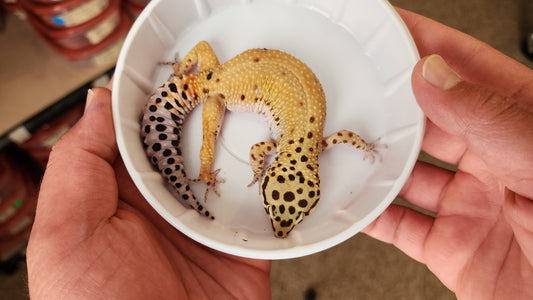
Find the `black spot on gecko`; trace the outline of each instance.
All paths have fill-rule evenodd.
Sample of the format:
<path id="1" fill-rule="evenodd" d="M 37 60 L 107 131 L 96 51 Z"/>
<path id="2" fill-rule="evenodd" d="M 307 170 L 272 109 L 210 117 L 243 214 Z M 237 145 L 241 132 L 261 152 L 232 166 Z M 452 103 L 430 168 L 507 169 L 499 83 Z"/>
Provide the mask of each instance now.
<path id="1" fill-rule="evenodd" d="M 313 116 L 311 116 L 310 119 L 310 123 L 313 123 L 315 121 L 315 117 Z"/>
<path id="2" fill-rule="evenodd" d="M 183 90 L 188 90 L 188 84 L 184 84 L 183 86 Z"/>
<path id="3" fill-rule="evenodd" d="M 175 93 L 177 92 L 177 87 L 175 83 L 170 83 L 168 86 L 171 91 Z"/>
<path id="4" fill-rule="evenodd" d="M 145 133 L 149 133 L 151 128 L 150 129 L 150 125 L 146 125 L 144 129 L 144 130 Z"/>
<path id="5" fill-rule="evenodd" d="M 159 104 L 160 103 L 162 102 L 162 99 L 160 98 L 158 98 L 154 101 Z"/>
<path id="6" fill-rule="evenodd" d="M 294 193 L 289 191 L 290 192 L 286 192 L 283 197 L 285 201 L 290 202 L 294 200 L 295 198 L 295 197 Z"/>
<path id="7" fill-rule="evenodd" d="M 269 178 L 267 175 L 264 179 L 262 187 L 263 190 L 265 190 L 269 181 L 270 176 Z"/>
<path id="8" fill-rule="evenodd" d="M 294 214 L 296 210 L 294 206 L 290 206 L 288 210 L 290 214 Z"/>
<path id="9" fill-rule="evenodd" d="M 177 121 L 181 118 L 179 116 L 173 113 L 171 113 L 171 118 L 175 121 Z"/>
<path id="10" fill-rule="evenodd" d="M 213 72 L 211 71 L 207 74 L 206 78 L 207 80 L 211 80 L 212 78 Z"/>
<path id="11" fill-rule="evenodd" d="M 280 183 L 284 183 L 285 182 L 285 178 L 283 176 L 279 175 L 277 178 L 277 181 Z"/>
<path id="12" fill-rule="evenodd" d="M 315 196 L 315 191 L 310 191 L 308 195 L 311 199 L 312 198 Z"/>
<path id="13" fill-rule="evenodd" d="M 305 208 L 308 204 L 308 201 L 304 199 L 303 199 L 299 201 L 298 202 L 298 206 L 303 207 L 301 208 Z"/>
<path id="14" fill-rule="evenodd" d="M 157 111 L 157 107 L 154 105 L 150 105 L 149 108 L 150 111 L 153 112 Z"/>
<path id="15" fill-rule="evenodd" d="M 297 189 L 297 193 L 300 194 L 304 193 L 303 192 L 303 190 L 304 189 L 301 188 Z"/>
<path id="16" fill-rule="evenodd" d="M 202 90 L 204 94 L 208 94 L 209 93 L 209 89 L 205 88 L 202 89 L 204 90 Z"/>
<path id="17" fill-rule="evenodd" d="M 272 193 L 272 197 L 274 200 L 278 200 L 280 196 L 279 191 L 275 190 L 273 190 Z"/>
<path id="18" fill-rule="evenodd" d="M 162 148 L 160 143 L 156 143 L 152 145 L 152 150 L 157 152 L 158 151 L 162 150 L 160 149 Z"/>
<path id="19" fill-rule="evenodd" d="M 244 101 L 245 100 L 245 96 L 243 93 L 240 97 L 241 101 Z"/>
<path id="20" fill-rule="evenodd" d="M 165 151 L 164 149 L 163 156 L 168 157 L 172 155 L 172 151 L 170 149 L 166 149 Z"/>
<path id="21" fill-rule="evenodd" d="M 187 97 L 187 95 L 184 90 L 183 92 L 182 90 L 181 97 L 185 100 L 189 99 Z"/>
<path id="22" fill-rule="evenodd" d="M 303 162 L 307 162 L 308 161 L 308 157 L 305 155 L 304 154 L 301 158 L 302 163 Z"/>
<path id="23" fill-rule="evenodd" d="M 169 137 L 167 135 L 162 133 L 163 134 L 159 134 L 158 138 L 160 139 L 158 140 L 165 140 Z"/>
<path id="24" fill-rule="evenodd" d="M 165 131 L 167 127 L 166 126 L 161 124 L 157 124 L 155 128 L 156 128 L 157 131 L 161 132 Z"/>
<path id="25" fill-rule="evenodd" d="M 300 153 L 302 150 L 302 148 L 300 147 L 298 147 L 294 150 L 298 153 Z"/>
<path id="26" fill-rule="evenodd" d="M 162 97 L 167 97 L 168 95 L 169 94 L 165 91 L 162 91 L 161 94 Z"/>
<path id="27" fill-rule="evenodd" d="M 165 109 L 169 110 L 173 108 L 172 104 L 168 102 L 166 102 L 164 106 Z"/>
<path id="28" fill-rule="evenodd" d="M 285 207 L 283 204 L 279 206 L 279 211 L 282 215 L 285 211 Z"/>
<path id="29" fill-rule="evenodd" d="M 312 138 L 313 134 L 312 132 L 308 132 L 307 138 L 308 136 L 308 138 Z"/>
<path id="30" fill-rule="evenodd" d="M 166 175 L 170 175 L 172 173 L 172 169 L 168 168 L 167 167 L 164 171 L 164 172 Z"/>
<path id="31" fill-rule="evenodd" d="M 170 165 L 175 163 L 175 159 L 171 157 L 172 158 L 169 158 L 167 159 L 167 163 Z"/>

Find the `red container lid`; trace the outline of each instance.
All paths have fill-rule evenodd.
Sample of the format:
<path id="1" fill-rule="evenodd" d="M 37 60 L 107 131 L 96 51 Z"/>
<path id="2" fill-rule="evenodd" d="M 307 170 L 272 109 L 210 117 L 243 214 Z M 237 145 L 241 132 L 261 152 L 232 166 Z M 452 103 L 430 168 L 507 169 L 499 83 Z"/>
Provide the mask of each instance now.
<path id="1" fill-rule="evenodd" d="M 40 16 L 47 16 L 62 12 L 70 9 L 80 5 L 88 0 L 69 0 L 55 3 L 51 4 L 42 4 L 36 3 L 30 0 L 19 0 L 24 8 L 31 11 L 33 13 Z"/>
<path id="2" fill-rule="evenodd" d="M 109 7 L 102 12 L 101 14 L 94 18 L 77 26 L 69 27 L 53 28 L 46 25 L 30 12 L 28 15 L 28 19 L 31 24 L 35 29 L 49 37 L 55 40 L 62 39 L 76 34 L 82 32 L 89 30 L 100 22 L 102 21 L 120 8 L 120 0 L 111 0 Z"/>
<path id="3" fill-rule="evenodd" d="M 140 14 L 143 10 L 145 7 L 129 1 L 124 1 L 123 4 L 124 7 L 133 12 L 137 14 Z"/>
<path id="4" fill-rule="evenodd" d="M 53 42 L 51 39 L 45 36 L 41 32 L 41 35 L 49 45 L 62 55 L 68 58 L 73 61 L 78 61 L 96 54 L 110 46 L 119 39 L 119 38 L 127 33 L 133 22 L 127 16 L 126 12 L 122 11 L 121 14 L 121 23 L 117 29 L 102 41 L 99 43 L 86 48 L 72 50 L 61 47 Z"/>

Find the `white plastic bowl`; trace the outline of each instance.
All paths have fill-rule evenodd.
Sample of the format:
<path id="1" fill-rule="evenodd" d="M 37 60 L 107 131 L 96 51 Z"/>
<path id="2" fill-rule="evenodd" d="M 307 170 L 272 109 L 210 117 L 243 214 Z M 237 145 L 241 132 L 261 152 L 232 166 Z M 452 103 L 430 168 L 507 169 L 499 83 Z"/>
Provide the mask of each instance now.
<path id="1" fill-rule="evenodd" d="M 417 105 L 411 90 L 411 71 L 419 57 L 414 44 L 405 26 L 391 5 L 383 0 L 291 0 L 282 1 L 262 0 L 249 1 L 233 0 L 156 0 L 149 4 L 136 21 L 126 39 L 117 64 L 113 88 L 113 112 L 118 145 L 127 169 L 142 194 L 160 215 L 176 228 L 194 240 L 218 250 L 240 256 L 264 259 L 291 258 L 315 253 L 333 246 L 353 236 L 375 219 L 394 199 L 407 179 L 417 159 L 424 131 L 424 117 Z M 320 155 L 321 199 L 313 213 L 297 226 L 286 239 L 275 238 L 268 218 L 262 206 L 258 185 L 246 187 L 253 177 L 248 163 L 249 148 L 256 142 L 269 140 L 268 124 L 261 116 L 227 112 L 218 145 L 214 169 L 222 168 L 220 175 L 227 180 L 218 186 L 221 198 L 211 194 L 206 205 L 217 218 L 212 221 L 181 205 L 167 188 L 162 177 L 151 165 L 141 145 L 139 115 L 150 94 L 168 78 L 173 69 L 160 63 L 174 61 L 177 52 L 181 58 L 200 40 L 209 41 L 222 63 L 249 48 L 271 48 L 289 52 L 309 65 L 323 84 L 327 101 L 327 115 L 324 133 L 328 135 L 342 129 L 352 130 L 370 141 L 378 139 L 389 147 L 381 149 L 382 161 L 371 164 L 363 159 L 363 153 L 341 145 L 326 151 Z M 188 177 L 197 177 L 199 170 L 199 151 L 201 143 L 201 107 L 191 113 L 185 125 L 182 144 Z M 199 199 L 203 198 L 205 185 L 196 183 L 191 187 Z"/>

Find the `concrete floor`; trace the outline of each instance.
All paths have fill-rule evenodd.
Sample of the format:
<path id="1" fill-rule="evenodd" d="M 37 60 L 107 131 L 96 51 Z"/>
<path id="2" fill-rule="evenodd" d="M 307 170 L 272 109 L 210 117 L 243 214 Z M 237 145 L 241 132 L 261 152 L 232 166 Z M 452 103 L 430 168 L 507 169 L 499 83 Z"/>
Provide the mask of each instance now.
<path id="1" fill-rule="evenodd" d="M 273 299 L 455 299 L 455 295 L 450 291 L 423 265 L 411 259 L 392 246 L 377 241 L 363 234 L 359 234 L 338 246 L 314 255 L 301 258 L 273 262 L 271 275 Z M 519 24 L 523 13 L 521 9 L 522 0 L 506 1 L 494 0 L 390 0 L 393 5 L 419 13 L 467 33 L 489 44 L 506 54 L 531 67 L 533 64 L 522 55 L 519 47 L 521 35 Z M 0 299 L 26 299 L 26 286 L 25 271 L 23 267 L 13 276 L 0 275 Z"/>

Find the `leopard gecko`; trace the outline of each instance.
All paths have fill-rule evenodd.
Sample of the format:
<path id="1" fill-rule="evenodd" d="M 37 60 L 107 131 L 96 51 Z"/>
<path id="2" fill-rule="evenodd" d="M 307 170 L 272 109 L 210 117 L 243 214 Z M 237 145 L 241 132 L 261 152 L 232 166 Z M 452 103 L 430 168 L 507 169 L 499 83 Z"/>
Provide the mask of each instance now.
<path id="1" fill-rule="evenodd" d="M 173 63 L 174 74 L 149 98 L 149 103 L 144 107 L 141 118 L 141 135 L 149 158 L 185 203 L 203 215 L 214 218 L 202 202 L 193 195 L 184 168 L 180 144 L 182 127 L 187 116 L 197 105 L 202 104 L 202 126 L 203 136 L 200 158 L 201 165 L 199 175 L 195 180 L 206 182 L 206 196 L 209 191 L 217 193 L 216 184 L 224 181 L 217 176 L 219 170 L 212 171 L 216 138 L 219 133 L 226 109 L 239 112 L 254 112 L 265 116 L 269 122 L 273 141 L 264 141 L 251 146 L 250 157 L 253 179 L 250 186 L 261 180 L 259 189 L 266 212 L 269 217 L 276 237 L 283 238 L 314 209 L 320 198 L 320 186 L 318 156 L 325 149 L 336 144 L 345 144 L 365 151 L 365 157 L 375 158 L 376 150 L 374 144 L 366 142 L 358 135 L 350 131 L 342 130 L 324 138 L 323 130 L 326 113 L 325 94 L 319 81 L 310 68 L 298 59 L 282 51 L 265 49 L 249 49 L 221 65 L 211 46 L 203 40 L 193 48 L 180 63 Z M 266 156 L 276 153 L 273 163 L 266 167 Z M 195 65 L 197 70 L 193 73 Z"/>

